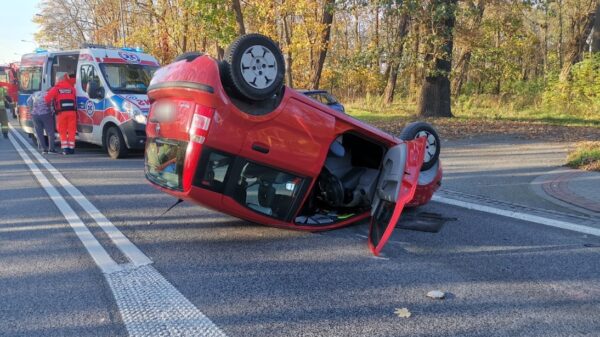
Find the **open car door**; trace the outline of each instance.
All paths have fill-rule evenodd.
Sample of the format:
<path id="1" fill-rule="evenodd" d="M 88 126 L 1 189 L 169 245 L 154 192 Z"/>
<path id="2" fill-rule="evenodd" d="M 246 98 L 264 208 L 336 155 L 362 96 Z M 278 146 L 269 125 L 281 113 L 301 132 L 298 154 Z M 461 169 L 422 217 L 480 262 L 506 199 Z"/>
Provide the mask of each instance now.
<path id="1" fill-rule="evenodd" d="M 374 255 L 378 255 L 391 235 L 399 219 L 405 205 L 414 197 L 422 164 L 424 159 L 425 138 L 421 137 L 395 146 L 389 149 L 385 156 L 373 199 L 372 206 L 369 236 L 369 246 Z"/>

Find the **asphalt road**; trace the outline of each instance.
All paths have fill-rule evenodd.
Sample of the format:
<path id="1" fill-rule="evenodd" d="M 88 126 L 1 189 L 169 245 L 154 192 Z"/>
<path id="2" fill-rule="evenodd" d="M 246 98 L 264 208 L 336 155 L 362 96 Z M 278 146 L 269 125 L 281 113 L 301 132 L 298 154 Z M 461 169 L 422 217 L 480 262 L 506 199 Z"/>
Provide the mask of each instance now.
<path id="1" fill-rule="evenodd" d="M 450 219 L 437 234 L 396 229 L 381 258 L 372 257 L 366 244 L 367 224 L 319 234 L 271 228 L 252 224 L 191 204 L 181 204 L 162 217 L 156 218 L 176 200 L 152 188 L 143 178 L 143 157 L 140 153 L 124 160 L 110 160 L 98 147 L 81 145 L 74 156 L 46 157 L 76 188 L 153 262 L 152 267 L 228 336 L 600 336 L 600 237 L 593 236 L 433 202 L 418 211 L 436 213 Z M 55 205 L 50 200 L 9 141 L 0 138 L 0 336 L 127 336 L 124 316 L 115 301 L 111 287 Z M 510 202 L 530 202 L 533 195 L 524 185 L 535 178 L 530 167 L 486 167 L 485 159 L 474 166 L 471 159 L 482 157 L 461 142 L 450 144 L 445 161 L 447 172 L 444 188 L 505 199 Z M 122 264 L 128 260 L 66 192 L 58 189 L 113 259 Z M 431 300 L 424 295 L 435 288 L 449 293 L 445 300 Z M 413 315 L 402 319 L 393 313 L 399 308 L 407 308 Z M 550 169 L 554 162 L 538 163 L 535 170 Z M 536 207 L 558 207 L 542 201 L 534 201 Z M 552 209 L 568 215 L 569 209 Z M 59 184 L 46 173 L 53 186 Z"/>

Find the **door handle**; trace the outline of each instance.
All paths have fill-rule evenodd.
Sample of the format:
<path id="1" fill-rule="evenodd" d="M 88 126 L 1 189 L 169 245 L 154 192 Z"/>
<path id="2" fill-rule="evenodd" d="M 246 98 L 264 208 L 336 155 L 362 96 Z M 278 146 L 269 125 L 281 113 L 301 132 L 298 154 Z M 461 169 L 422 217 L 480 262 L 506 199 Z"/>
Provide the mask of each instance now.
<path id="1" fill-rule="evenodd" d="M 269 148 L 267 145 L 259 143 L 255 143 L 253 144 L 252 145 L 252 149 L 255 151 L 265 154 L 269 153 Z"/>

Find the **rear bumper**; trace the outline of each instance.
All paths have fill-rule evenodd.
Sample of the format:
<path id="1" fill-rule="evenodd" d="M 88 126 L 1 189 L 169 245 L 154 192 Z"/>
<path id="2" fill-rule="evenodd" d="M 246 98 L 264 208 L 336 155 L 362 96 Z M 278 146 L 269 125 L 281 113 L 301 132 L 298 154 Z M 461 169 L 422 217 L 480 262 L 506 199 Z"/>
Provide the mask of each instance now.
<path id="1" fill-rule="evenodd" d="M 145 148 L 146 140 L 146 134 L 145 130 L 147 125 L 139 123 L 134 120 L 130 120 L 120 125 L 121 131 L 124 137 L 126 142 L 129 149 L 139 150 Z"/>

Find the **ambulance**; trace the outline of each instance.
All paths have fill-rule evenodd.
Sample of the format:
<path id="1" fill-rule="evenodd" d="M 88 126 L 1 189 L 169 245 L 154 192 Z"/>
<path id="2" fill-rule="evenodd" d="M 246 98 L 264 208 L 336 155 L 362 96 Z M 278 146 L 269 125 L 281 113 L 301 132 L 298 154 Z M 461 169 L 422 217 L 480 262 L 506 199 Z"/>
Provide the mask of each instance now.
<path id="1" fill-rule="evenodd" d="M 145 128 L 150 105 L 147 95 L 147 88 L 154 73 L 160 66 L 157 60 L 139 49 L 127 48 L 115 48 L 97 45 L 85 45 L 82 49 L 67 51 L 52 51 L 38 50 L 34 53 L 23 55 L 19 72 L 19 89 L 18 110 L 20 125 L 34 139 L 33 125 L 26 102 L 33 92 L 41 90 L 49 90 L 55 83 L 57 75 L 66 74 L 76 74 L 77 140 L 102 146 L 111 158 L 121 158 L 126 156 L 131 149 L 144 149 L 146 140 Z"/>

